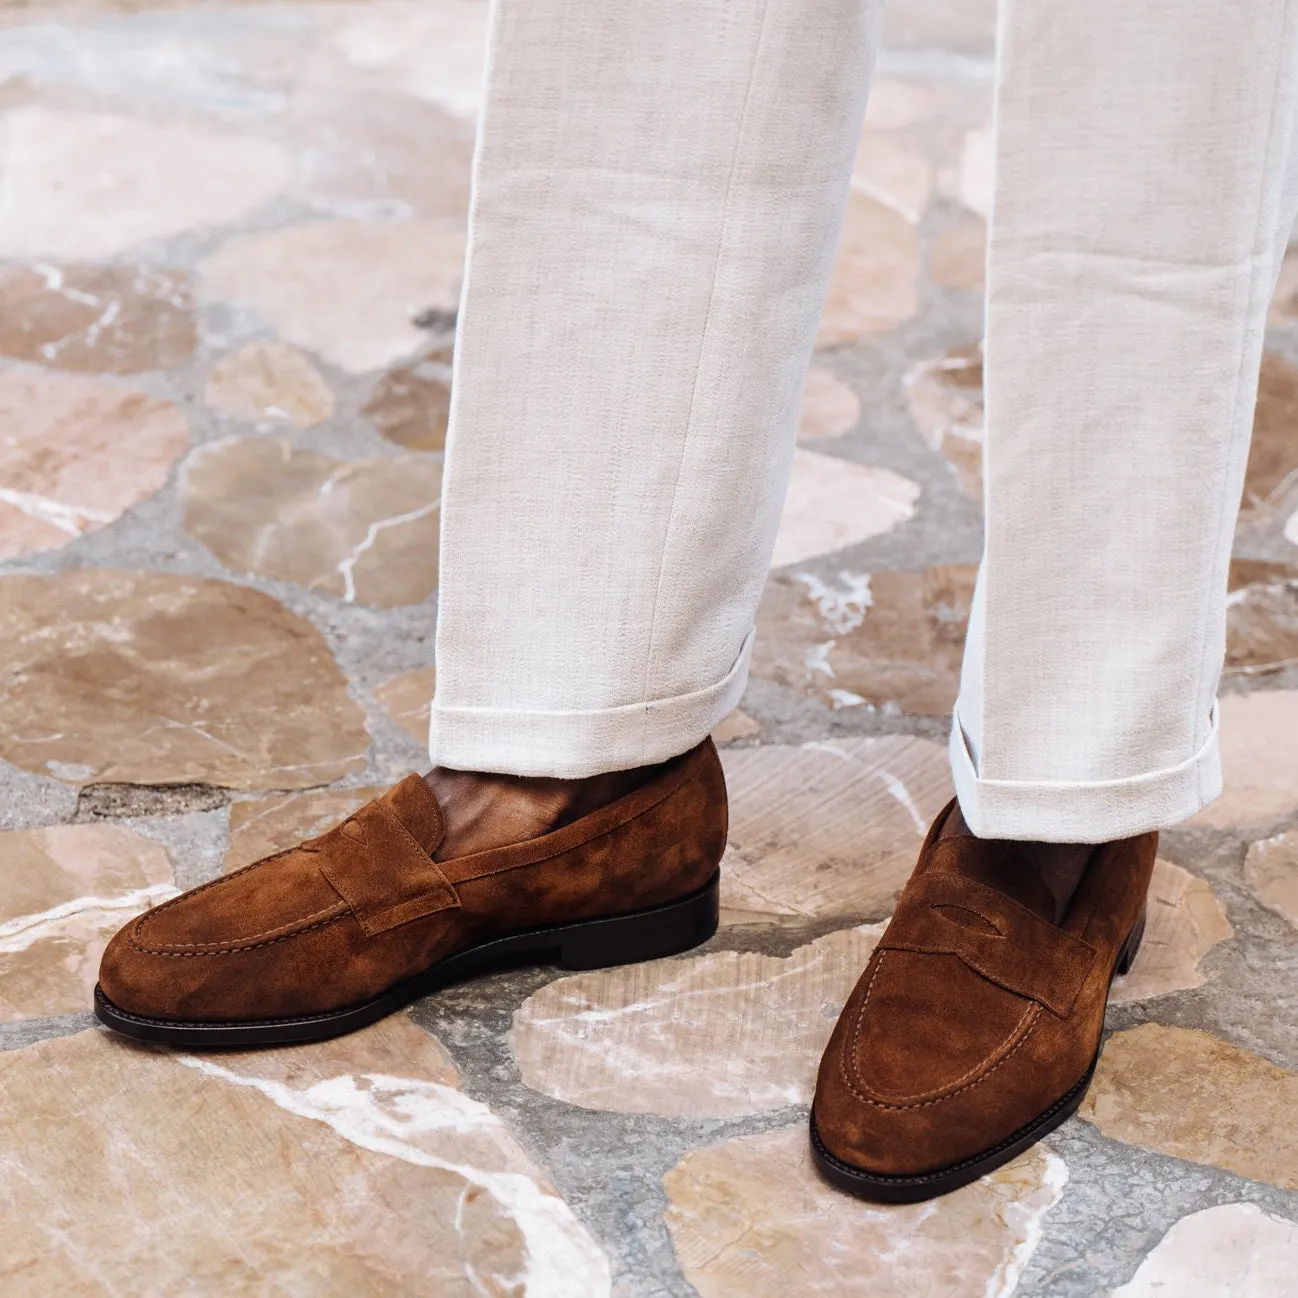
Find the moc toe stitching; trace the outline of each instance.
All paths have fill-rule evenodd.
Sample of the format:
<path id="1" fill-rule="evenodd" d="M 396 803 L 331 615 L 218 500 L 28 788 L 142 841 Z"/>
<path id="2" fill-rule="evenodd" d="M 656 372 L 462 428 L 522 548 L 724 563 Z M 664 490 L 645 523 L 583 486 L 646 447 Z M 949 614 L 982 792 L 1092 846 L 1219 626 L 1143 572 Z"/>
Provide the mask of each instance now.
<path id="1" fill-rule="evenodd" d="M 233 954 L 284 942 L 348 917 L 350 910 L 346 902 L 341 901 L 329 907 L 301 919 L 244 939 L 195 943 L 174 943 L 158 946 L 144 946 L 140 941 L 145 920 L 150 917 L 151 911 L 140 918 L 130 931 L 129 938 L 131 947 L 140 954 L 164 956 L 217 955 Z"/>
<path id="2" fill-rule="evenodd" d="M 984 1082 L 1028 1042 L 1037 1023 L 1042 1007 L 1035 1003 L 1029 1003 L 1014 1030 L 996 1050 L 955 1081 L 937 1090 L 920 1093 L 913 1097 L 889 1100 L 878 1095 L 859 1074 L 859 1039 L 864 1017 L 864 1002 L 857 1017 L 850 1050 L 844 1050 L 840 1058 L 840 1071 L 846 1085 L 856 1098 L 875 1108 L 898 1111 L 923 1108 L 949 1100 Z"/>

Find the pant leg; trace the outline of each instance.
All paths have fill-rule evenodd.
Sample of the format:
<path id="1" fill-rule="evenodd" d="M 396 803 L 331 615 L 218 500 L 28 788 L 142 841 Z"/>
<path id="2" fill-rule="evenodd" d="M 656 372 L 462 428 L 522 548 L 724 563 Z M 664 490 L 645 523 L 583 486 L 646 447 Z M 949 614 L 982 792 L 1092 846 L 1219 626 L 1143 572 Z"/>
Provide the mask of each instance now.
<path id="1" fill-rule="evenodd" d="M 951 742 L 956 785 L 966 818 L 979 836 L 1099 842 L 1173 824 L 1193 814 L 1220 792 L 1215 695 L 1225 647 L 1227 573 L 1255 403 L 1266 311 L 1295 214 L 1291 154 L 1298 110 L 1298 2 L 1285 0 L 1092 0 L 1085 5 L 1002 0 L 996 115 L 996 182 L 989 251 L 986 356 L 986 543 Z"/>
<path id="2" fill-rule="evenodd" d="M 694 746 L 738 701 L 745 683 L 754 617 L 773 546 L 791 458 L 799 399 L 839 235 L 875 41 L 878 0 L 496 0 L 475 178 L 442 506 L 440 611 L 430 749 L 435 764 L 529 775 L 579 776 L 661 760 Z"/>

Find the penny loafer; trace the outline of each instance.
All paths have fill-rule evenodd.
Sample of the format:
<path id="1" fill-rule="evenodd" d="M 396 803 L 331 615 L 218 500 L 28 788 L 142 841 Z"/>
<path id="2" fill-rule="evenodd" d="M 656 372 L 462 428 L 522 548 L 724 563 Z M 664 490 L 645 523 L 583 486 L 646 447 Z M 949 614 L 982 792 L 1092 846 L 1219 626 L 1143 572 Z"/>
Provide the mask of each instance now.
<path id="1" fill-rule="evenodd" d="M 111 940 L 102 959 L 94 1009 L 103 1023 L 128 1036 L 195 1049 L 261 1046 L 323 1039 L 359 1028 L 450 982 L 507 965 L 544 962 L 581 970 L 677 954 L 708 939 L 718 926 L 718 868 L 727 837 L 725 780 L 715 746 L 708 739 L 623 798 L 541 837 L 455 859 L 433 859 L 446 830 L 437 799 L 422 778 L 413 774 L 319 837 L 184 893 L 131 921 Z"/>
<path id="2" fill-rule="evenodd" d="M 1004 850 L 994 841 L 940 835 L 954 802 L 935 821 L 891 921 L 843 1010 L 822 1060 L 811 1116 L 812 1160 L 826 1179 L 858 1196 L 881 1202 L 914 1202 L 947 1193 L 1006 1163 L 1069 1117 L 1081 1103 L 1098 1059 L 1109 988 L 1114 975 L 1128 970 L 1143 932 L 1145 903 L 1159 838 L 1153 833 L 1103 845 L 1093 854 L 1061 925 L 1054 924 L 986 882 L 1004 868 Z"/>

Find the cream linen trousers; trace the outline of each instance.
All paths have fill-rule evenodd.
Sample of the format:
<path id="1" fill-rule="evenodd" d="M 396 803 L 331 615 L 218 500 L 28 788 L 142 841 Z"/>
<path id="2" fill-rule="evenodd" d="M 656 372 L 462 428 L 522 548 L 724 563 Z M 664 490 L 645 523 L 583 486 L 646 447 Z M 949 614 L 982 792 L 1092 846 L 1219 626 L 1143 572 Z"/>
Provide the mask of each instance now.
<path id="1" fill-rule="evenodd" d="M 877 36 L 878 0 L 496 0 L 477 154 L 444 491 L 432 761 L 452 767 L 571 778 L 659 761 L 696 745 L 740 700 L 792 456 L 800 396 L 839 235 Z M 986 544 L 950 745 L 955 783 L 968 824 L 982 837 L 1100 842 L 1181 821 L 1220 791 L 1215 694 L 1225 646 L 1226 576 L 1256 394 L 1265 314 L 1295 214 L 1298 0 L 1002 0 L 995 107 L 995 178 L 986 317 Z"/>

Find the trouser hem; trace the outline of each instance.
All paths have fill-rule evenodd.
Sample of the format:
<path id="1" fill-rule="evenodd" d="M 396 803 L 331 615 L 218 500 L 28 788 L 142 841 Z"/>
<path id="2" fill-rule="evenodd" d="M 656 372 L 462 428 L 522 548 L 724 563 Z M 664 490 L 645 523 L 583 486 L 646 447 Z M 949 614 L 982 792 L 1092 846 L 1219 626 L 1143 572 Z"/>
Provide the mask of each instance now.
<path id="1" fill-rule="evenodd" d="M 455 769 L 574 779 L 661 762 L 694 748 L 737 706 L 745 688 L 754 637 L 750 632 L 735 663 L 723 678 L 709 686 L 687 694 L 604 709 L 560 711 L 445 706 L 434 700 L 430 716 L 429 752 L 431 763 Z"/>
<path id="2" fill-rule="evenodd" d="M 953 778 L 962 813 L 972 832 L 982 838 L 1075 843 L 1103 843 L 1173 826 L 1191 817 L 1221 794 L 1222 782 L 1218 729 L 1218 708 L 1214 703 L 1209 735 L 1199 751 L 1179 765 L 1123 779 L 1087 781 L 1016 781 L 981 779 L 968 749 L 957 711 L 954 717 L 949 746 Z"/>

